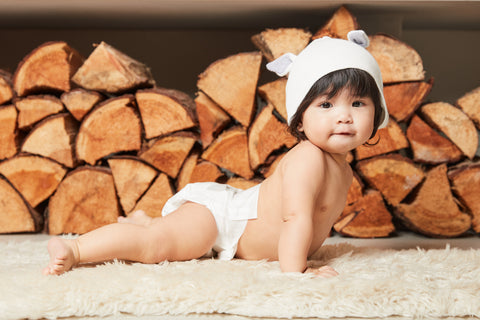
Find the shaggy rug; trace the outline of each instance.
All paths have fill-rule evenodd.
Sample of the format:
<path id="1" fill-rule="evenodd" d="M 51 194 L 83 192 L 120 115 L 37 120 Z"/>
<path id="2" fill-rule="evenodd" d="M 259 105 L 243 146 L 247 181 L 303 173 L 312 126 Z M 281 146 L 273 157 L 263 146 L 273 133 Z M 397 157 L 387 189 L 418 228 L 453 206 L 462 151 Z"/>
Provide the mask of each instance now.
<path id="1" fill-rule="evenodd" d="M 115 262 L 77 268 L 61 276 L 42 276 L 41 271 L 48 261 L 45 241 L 0 242 L 0 319 L 30 318 L 35 319 L 75 316 L 144 315 L 227 314 L 240 316 L 289 318 L 296 317 L 354 317 L 371 318 L 392 316 L 411 317 L 444 317 L 463 316 L 480 317 L 480 249 L 462 250 L 448 247 L 440 250 L 386 250 L 355 247 L 347 244 L 327 245 L 320 249 L 309 264 L 315 266 L 332 265 L 341 275 L 326 280 L 303 274 L 282 274 L 276 262 L 257 261 L 253 262 L 237 260 L 227 262 L 209 259 L 177 263 L 164 263 L 149 265 Z"/>

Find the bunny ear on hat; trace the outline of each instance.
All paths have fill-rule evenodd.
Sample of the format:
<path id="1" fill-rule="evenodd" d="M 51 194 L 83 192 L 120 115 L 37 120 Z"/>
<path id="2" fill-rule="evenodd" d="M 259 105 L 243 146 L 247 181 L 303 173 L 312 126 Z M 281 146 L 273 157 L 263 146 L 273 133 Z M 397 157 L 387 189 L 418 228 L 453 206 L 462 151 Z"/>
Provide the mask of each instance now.
<path id="1" fill-rule="evenodd" d="M 295 61 L 296 55 L 292 53 L 286 53 L 275 60 L 267 64 L 266 67 L 269 71 L 275 72 L 279 77 L 282 77 L 288 74 L 294 61 Z"/>

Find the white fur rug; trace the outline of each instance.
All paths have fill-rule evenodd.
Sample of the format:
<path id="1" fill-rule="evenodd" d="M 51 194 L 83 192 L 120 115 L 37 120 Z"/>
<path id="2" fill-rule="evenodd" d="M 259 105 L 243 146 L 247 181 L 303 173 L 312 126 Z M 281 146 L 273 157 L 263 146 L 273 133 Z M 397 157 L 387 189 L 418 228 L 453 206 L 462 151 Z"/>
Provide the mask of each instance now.
<path id="1" fill-rule="evenodd" d="M 31 318 L 35 319 L 75 316 L 105 316 L 125 313 L 133 315 L 184 315 L 192 313 L 207 314 L 221 313 L 241 316 L 290 318 L 295 317 L 360 317 L 367 318 L 392 316 L 415 317 L 480 316 L 480 250 L 464 250 L 448 248 L 441 250 L 405 250 L 401 251 L 358 248 L 345 244 L 324 246 L 316 255 L 316 259 L 310 262 L 314 265 L 329 264 L 341 274 L 337 277 L 329 279 L 314 278 L 303 274 L 282 274 L 277 263 L 264 261 L 250 262 L 237 260 L 226 262 L 207 260 L 151 265 L 114 263 L 78 268 L 61 276 L 42 276 L 41 271 L 48 261 L 45 241 L 27 241 L 0 243 L 0 251 L 3 257 L 0 262 L 0 319 Z"/>

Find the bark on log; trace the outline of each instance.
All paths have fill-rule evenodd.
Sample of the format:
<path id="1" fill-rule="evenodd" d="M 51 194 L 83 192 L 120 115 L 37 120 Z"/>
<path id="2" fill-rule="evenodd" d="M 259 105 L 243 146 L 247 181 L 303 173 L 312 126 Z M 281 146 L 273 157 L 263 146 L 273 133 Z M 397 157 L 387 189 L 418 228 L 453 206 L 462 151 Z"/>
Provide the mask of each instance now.
<path id="1" fill-rule="evenodd" d="M 400 155 L 397 154 L 393 155 L 381 156 L 365 160 L 359 161 L 356 166 L 357 170 L 367 183 L 380 192 L 388 203 L 394 206 L 398 205 L 425 177 L 423 170 L 417 166 L 409 159 Z"/>
<path id="2" fill-rule="evenodd" d="M 458 147 L 438 133 L 416 115 L 414 115 L 406 132 L 413 154 L 413 160 L 417 162 L 431 164 L 452 163 L 457 162 L 463 158 L 463 154 Z"/>
<path id="3" fill-rule="evenodd" d="M 480 87 L 479 87 L 467 93 L 463 96 L 457 100 L 456 104 L 462 109 L 464 113 L 468 115 L 469 117 L 480 131 Z"/>
<path id="4" fill-rule="evenodd" d="M 67 172 L 60 164 L 42 157 L 30 155 L 22 155 L 11 158 L 0 163 L 0 174 L 7 178 L 10 182 L 28 203 L 31 207 L 35 207 L 52 195 Z M 0 202 L 5 200 L 4 196 L 0 194 Z"/>
<path id="5" fill-rule="evenodd" d="M 203 149 L 206 149 L 211 143 L 218 135 L 227 125 L 231 120 L 227 113 L 226 113 L 213 101 L 206 95 L 199 91 L 195 100 L 200 132 L 200 138 L 202 142 Z"/>
<path id="6" fill-rule="evenodd" d="M 186 94 L 177 90 L 158 88 L 152 89 L 138 90 L 135 95 L 138 106 L 141 116 L 145 131 L 145 137 L 148 139 L 166 135 L 174 132 L 191 128 L 197 125 L 197 119 L 194 101 Z"/>
<path id="7" fill-rule="evenodd" d="M 155 83 L 149 68 L 140 62 L 102 41 L 93 51 L 84 63 L 72 77 L 72 81 L 81 87 L 86 89 L 115 94 L 122 93 L 140 88 L 153 87 Z"/>
<path id="8" fill-rule="evenodd" d="M 380 66 L 382 77 L 384 83 L 393 83 L 409 81 L 419 81 L 424 80 L 424 76 L 423 63 L 421 58 L 415 49 L 403 42 L 390 36 L 382 34 L 378 34 L 370 37 L 370 45 L 366 48 L 375 58 Z"/>
<path id="9" fill-rule="evenodd" d="M 77 162 L 74 152 L 74 144 L 76 135 L 78 131 L 78 124 L 70 114 L 64 113 L 56 115 L 50 116 L 39 123 L 33 128 L 25 139 L 21 148 L 21 151 L 46 157 L 54 160 L 69 168 L 76 166 Z"/>
<path id="10" fill-rule="evenodd" d="M 134 98 L 131 94 L 109 99 L 100 104 L 90 113 L 85 118 L 81 125 L 77 136 L 76 145 L 76 153 L 79 160 L 82 160 L 91 165 L 94 165 L 101 158 L 114 153 L 139 150 L 141 146 L 141 136 L 142 128 L 139 116 L 132 106 Z"/>
<path id="11" fill-rule="evenodd" d="M 62 112 L 64 108 L 63 104 L 60 99 L 50 95 L 39 95 L 37 96 L 29 96 L 25 98 L 19 99 L 15 101 L 15 105 L 19 112 L 18 117 L 18 128 L 24 130 L 28 129 L 36 123 L 49 116 L 58 113 Z"/>
<path id="12" fill-rule="evenodd" d="M 314 34 L 313 39 L 322 38 L 320 37 L 327 36 L 337 38 L 347 39 L 347 35 L 349 31 L 360 29 L 356 19 L 345 6 L 341 6 L 332 16 L 322 28 L 321 28 Z"/>
<path id="13" fill-rule="evenodd" d="M 17 132 L 17 109 L 12 105 L 5 106 L 1 106 L 0 109 L 0 149 L 0 160 L 12 157 L 17 153 L 19 145 L 19 140 Z"/>
<path id="14" fill-rule="evenodd" d="M 200 75 L 196 86 L 206 94 L 229 114 L 247 128 L 254 113 L 256 88 L 259 75 L 262 56 L 259 52 L 250 52 L 246 53 L 240 53 L 217 61 L 213 63 Z"/>
<path id="15" fill-rule="evenodd" d="M 447 175 L 447 166 L 443 164 L 433 168 L 427 173 L 425 181 L 421 186 L 416 197 L 412 203 L 402 203 L 397 206 L 394 212 L 396 216 L 402 220 L 407 227 L 414 231 L 433 237 L 455 237 L 463 234 L 471 228 L 471 218 L 468 214 L 461 212 L 456 203 L 451 192 L 449 181 Z"/>
<path id="16" fill-rule="evenodd" d="M 431 125 L 444 133 L 469 159 L 473 159 L 478 147 L 478 133 L 472 121 L 459 109 L 447 103 L 440 102 L 424 105 L 420 110 L 421 113 Z"/>
<path id="17" fill-rule="evenodd" d="M 105 225 L 116 222 L 120 212 L 120 208 L 118 204 L 113 178 L 111 172 L 108 168 L 100 167 L 79 167 L 68 174 L 58 187 L 56 192 L 50 199 L 48 209 L 48 229 L 50 234 L 74 233 L 78 234 L 82 234 Z"/>
<path id="18" fill-rule="evenodd" d="M 63 93 L 61 96 L 61 100 L 67 109 L 77 121 L 82 121 L 85 115 L 97 104 L 104 100 L 103 95 L 98 92 L 94 91 L 87 90 L 80 88 L 78 88 L 71 91 Z"/>
<path id="19" fill-rule="evenodd" d="M 30 207 L 18 191 L 9 183 L 7 179 L 0 174 L 0 195 L 1 199 L 0 204 L 0 233 L 14 233 L 33 232 L 37 232 L 41 230 L 43 222 L 43 217 Z"/>
<path id="20" fill-rule="evenodd" d="M 468 209 L 472 215 L 472 227 L 475 232 L 480 233 L 480 203 L 478 195 L 480 194 L 480 163 L 476 162 L 474 163 L 470 163 L 453 168 L 448 172 L 448 176 L 452 184 L 452 189 L 454 193 Z"/>
<path id="21" fill-rule="evenodd" d="M 35 49 L 28 55 L 24 59 L 19 65 L 13 77 L 13 86 L 16 93 L 20 97 L 41 92 L 61 92 L 70 91 L 71 87 L 70 80 L 72 76 L 78 69 L 83 62 L 83 57 L 74 49 L 64 42 L 59 41 L 57 42 L 48 42 L 43 44 Z"/>
<path id="22" fill-rule="evenodd" d="M 277 29 L 267 29 L 264 31 L 251 37 L 253 44 L 260 50 L 267 61 L 272 61 L 286 53 L 292 53 L 296 55 L 300 53 L 307 45 L 310 41 L 311 37 L 311 33 L 305 30 L 297 28 L 281 28 Z"/>

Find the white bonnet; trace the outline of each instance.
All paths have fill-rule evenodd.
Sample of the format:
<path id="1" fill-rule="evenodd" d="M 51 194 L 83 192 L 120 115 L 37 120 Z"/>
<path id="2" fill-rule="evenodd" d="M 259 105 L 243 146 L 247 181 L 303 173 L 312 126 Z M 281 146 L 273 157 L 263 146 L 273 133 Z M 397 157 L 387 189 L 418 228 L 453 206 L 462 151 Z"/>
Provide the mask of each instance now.
<path id="1" fill-rule="evenodd" d="M 284 76 L 288 74 L 288 80 L 286 86 L 286 106 L 289 124 L 300 104 L 314 83 L 322 77 L 331 72 L 348 68 L 355 68 L 363 70 L 370 74 L 374 79 L 379 89 L 381 104 L 384 111 L 384 117 L 381 119 L 379 128 L 383 128 L 387 125 L 389 116 L 383 93 L 383 85 L 381 73 L 378 64 L 372 55 L 365 49 L 369 44 L 368 38 L 364 31 L 360 30 L 349 31 L 348 40 L 325 37 L 313 41 L 301 52 L 297 56 L 291 53 L 285 54 L 273 61 L 267 64 L 267 69 L 276 73 L 280 76 Z"/>

